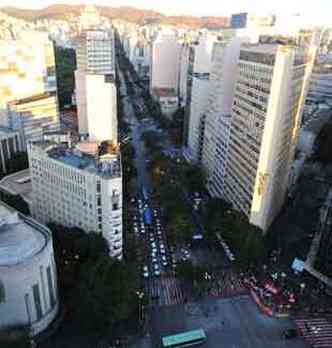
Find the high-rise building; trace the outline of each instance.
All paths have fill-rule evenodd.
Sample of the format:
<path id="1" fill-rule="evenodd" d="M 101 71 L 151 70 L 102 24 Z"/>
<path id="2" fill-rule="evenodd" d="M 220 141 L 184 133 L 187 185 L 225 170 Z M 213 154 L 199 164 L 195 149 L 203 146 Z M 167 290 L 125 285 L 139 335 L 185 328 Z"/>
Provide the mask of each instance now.
<path id="1" fill-rule="evenodd" d="M 0 328 L 25 327 L 32 336 L 39 334 L 49 326 L 56 317 L 59 307 L 56 266 L 55 264 L 51 231 L 46 227 L 38 223 L 34 220 L 19 213 L 2 202 L 0 202 L 0 296 Z"/>
<path id="2" fill-rule="evenodd" d="M 60 127 L 58 108 L 57 97 L 54 92 L 50 93 L 49 92 L 21 99 L 17 99 L 8 103 L 7 108 L 8 126 L 15 131 L 19 132 L 23 148 L 26 149 L 28 141 L 33 141 L 42 140 L 45 133 L 59 131 Z"/>
<path id="3" fill-rule="evenodd" d="M 79 134 L 89 135 L 91 141 L 103 141 L 107 140 L 117 143 L 117 107 L 115 77 L 115 64 L 114 35 L 113 31 L 105 31 L 96 30 L 83 32 L 79 39 L 79 46 L 77 50 L 77 70 L 75 71 L 76 97 L 78 117 Z"/>
<path id="4" fill-rule="evenodd" d="M 215 36 L 203 35 L 198 39 L 200 40 L 190 46 L 187 80 L 187 88 L 186 90 L 187 96 L 185 112 L 185 133 L 188 158 L 194 161 L 200 161 L 202 154 L 203 137 L 204 131 L 204 118 L 203 116 L 206 106 L 209 89 L 209 79 L 211 67 L 213 45 L 216 40 Z"/>
<path id="5" fill-rule="evenodd" d="M 280 210 L 285 198 L 289 172 L 294 157 L 306 94 L 314 57 L 314 48 L 306 51 L 289 46 L 277 45 L 242 46 L 240 53 L 232 111 L 231 127 L 230 132 L 223 190 L 223 196 L 231 202 L 235 208 L 244 213 L 251 223 L 266 231 Z"/>
<path id="6" fill-rule="evenodd" d="M 202 153 L 202 164 L 206 171 L 208 180 L 207 183 L 208 188 L 212 195 L 217 196 L 223 196 L 222 189 L 224 185 L 224 180 L 230 133 L 232 105 L 234 97 L 236 76 L 239 58 L 241 43 L 244 39 L 242 38 L 234 38 L 215 43 L 213 53 L 213 59 L 210 77 L 209 91 L 206 106 L 206 110 L 204 110 L 204 129 L 203 146 L 200 150 Z"/>
<path id="7" fill-rule="evenodd" d="M 160 104 L 162 112 L 166 115 L 172 114 L 178 108 L 178 94 L 179 72 L 180 65 L 181 45 L 178 40 L 175 30 L 164 29 L 159 32 L 155 40 L 152 42 L 150 68 L 150 93 Z"/>
<path id="8" fill-rule="evenodd" d="M 55 63 L 53 43 L 48 38 L 47 33 L 35 32 L 26 32 L 21 35 L 20 39 L 0 40 L 0 71 L 1 75 L 0 84 L 0 123 L 7 126 L 7 103 L 16 100 L 27 98 L 46 93 L 56 93 L 56 82 Z"/>
<path id="9" fill-rule="evenodd" d="M 81 33 L 78 38 L 78 46 L 76 51 L 77 63 L 77 70 L 85 72 L 89 74 L 115 74 L 115 61 L 114 38 L 114 31 L 99 30 L 88 30 Z"/>
<path id="10" fill-rule="evenodd" d="M 108 142 L 97 143 L 89 142 L 78 143 L 74 145 L 69 138 L 67 143 L 58 143 L 53 140 L 46 140 L 38 142 L 30 142 L 28 148 L 30 171 L 32 187 L 32 199 L 31 210 L 32 216 L 42 223 L 55 222 L 70 227 L 78 227 L 88 232 L 101 233 L 108 243 L 111 257 L 122 258 L 122 174 L 120 153 L 114 145 Z"/>

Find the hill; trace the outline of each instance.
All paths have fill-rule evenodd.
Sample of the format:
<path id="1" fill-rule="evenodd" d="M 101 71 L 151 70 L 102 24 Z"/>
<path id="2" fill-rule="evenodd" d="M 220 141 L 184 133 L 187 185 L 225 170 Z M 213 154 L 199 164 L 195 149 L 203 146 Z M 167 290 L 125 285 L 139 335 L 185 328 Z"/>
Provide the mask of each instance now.
<path id="1" fill-rule="evenodd" d="M 109 18 L 117 18 L 132 22 L 139 24 L 142 24 L 152 19 L 159 21 L 164 24 L 170 24 L 178 26 L 183 25 L 193 27 L 197 27 L 218 28 L 228 26 L 229 21 L 229 17 L 212 17 L 176 16 L 167 16 L 155 11 L 122 6 L 123 7 L 96 6 L 102 15 Z M 38 10 L 30 9 L 24 9 L 12 7 L 2 7 L 0 10 L 14 17 L 31 21 L 33 20 L 45 18 L 63 19 L 70 15 L 78 16 L 85 5 L 72 5 L 56 4 Z"/>

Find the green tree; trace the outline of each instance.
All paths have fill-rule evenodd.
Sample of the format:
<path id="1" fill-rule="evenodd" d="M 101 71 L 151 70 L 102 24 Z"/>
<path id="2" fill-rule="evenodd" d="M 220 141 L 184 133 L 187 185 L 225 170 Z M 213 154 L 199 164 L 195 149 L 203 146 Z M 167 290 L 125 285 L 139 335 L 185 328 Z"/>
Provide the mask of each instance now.
<path id="1" fill-rule="evenodd" d="M 56 72 L 59 102 L 61 108 L 66 104 L 71 104 L 71 98 L 74 88 L 74 72 L 76 69 L 76 57 L 75 50 L 70 48 L 65 48 L 57 46 L 55 48 L 55 54 Z"/>
<path id="2" fill-rule="evenodd" d="M 137 288 L 137 281 L 135 271 L 130 265 L 110 259 L 109 257 L 101 257 L 94 261 L 86 262 L 80 274 L 80 282 L 73 293 L 74 311 L 75 316 L 83 328 L 96 332 L 108 332 L 114 324 L 120 321 L 128 319 L 131 314 L 137 309 L 137 298 L 135 292 Z"/>

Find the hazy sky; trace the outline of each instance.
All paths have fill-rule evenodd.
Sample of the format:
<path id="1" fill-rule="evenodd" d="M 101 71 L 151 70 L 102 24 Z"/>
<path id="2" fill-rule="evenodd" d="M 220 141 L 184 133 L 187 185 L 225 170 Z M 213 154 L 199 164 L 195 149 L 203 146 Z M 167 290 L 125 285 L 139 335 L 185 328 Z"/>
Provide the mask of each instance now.
<path id="1" fill-rule="evenodd" d="M 87 0 L 84 1 L 74 0 L 0 0 L 0 5 L 7 5 L 28 8 L 40 8 L 55 3 L 78 4 L 82 4 L 90 3 L 113 6 L 131 6 L 141 8 L 155 9 L 166 14 L 214 15 L 228 15 L 235 12 L 245 11 L 283 14 L 291 14 L 300 13 L 305 23 L 323 24 L 332 26 L 332 0 L 223 0 L 130 0 L 97 0 L 93 1 Z"/>

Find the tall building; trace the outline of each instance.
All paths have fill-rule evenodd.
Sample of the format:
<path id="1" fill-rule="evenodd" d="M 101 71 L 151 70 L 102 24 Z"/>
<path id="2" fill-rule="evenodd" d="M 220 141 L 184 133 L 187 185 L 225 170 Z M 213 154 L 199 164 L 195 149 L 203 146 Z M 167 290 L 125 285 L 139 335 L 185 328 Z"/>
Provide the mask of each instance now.
<path id="1" fill-rule="evenodd" d="M 178 89 L 181 46 L 179 42 L 175 31 L 165 28 L 159 32 L 155 40 L 153 41 L 151 50 L 150 75 L 150 94 L 160 103 L 162 112 L 167 115 L 172 114 L 178 108 Z"/>
<path id="2" fill-rule="evenodd" d="M 16 100 L 27 98 L 46 93 L 56 93 L 56 82 L 55 63 L 53 43 L 48 38 L 47 33 L 35 32 L 27 32 L 22 34 L 20 39 L 0 40 L 0 72 L 1 76 L 0 83 L 0 123 L 7 126 L 7 103 Z M 54 112 L 57 112 L 57 105 L 55 105 Z"/>
<path id="3" fill-rule="evenodd" d="M 310 86 L 308 94 L 308 98 L 314 101 L 325 101 L 332 102 L 332 63 L 323 63 L 314 65 L 313 71 L 311 77 Z"/>
<path id="4" fill-rule="evenodd" d="M 314 49 L 307 52 L 289 46 L 275 45 L 257 45 L 241 47 L 232 110 L 232 116 L 223 191 L 224 197 L 230 201 L 234 207 L 244 213 L 251 223 L 266 231 L 280 210 L 285 198 L 289 172 L 294 156 L 309 79 L 314 57 Z"/>
<path id="5" fill-rule="evenodd" d="M 32 336 L 40 333 L 48 327 L 55 318 L 58 312 L 59 304 L 56 267 L 54 257 L 52 235 L 50 230 L 36 221 L 21 214 L 12 208 L 0 201 L 0 308 L 0 328 L 21 327 L 26 327 Z"/>
<path id="6" fill-rule="evenodd" d="M 77 63 L 77 70 L 92 74 L 115 74 L 115 61 L 114 38 L 114 31 L 109 31 L 99 30 L 88 30 L 81 33 L 78 38 L 78 46 L 76 51 Z"/>
<path id="7" fill-rule="evenodd" d="M 47 140 L 29 143 L 28 150 L 32 190 L 32 199 L 31 210 L 32 216 L 42 223 L 55 222 L 70 227 L 79 227 L 88 232 L 101 233 L 108 243 L 111 257 L 122 258 L 122 174 L 120 153 L 116 147 L 108 142 L 85 142 L 74 145 L 69 138 L 67 143 L 58 143 L 54 140 Z"/>
<path id="8" fill-rule="evenodd" d="M 80 36 L 79 41 L 79 46 L 77 50 L 77 70 L 75 71 L 76 99 L 77 104 L 79 133 L 89 135 L 91 141 L 103 141 L 108 140 L 117 143 L 117 107 L 115 77 L 115 64 L 114 35 L 113 31 L 105 31 L 95 30 L 83 32 Z"/>
<path id="9" fill-rule="evenodd" d="M 189 60 L 186 95 L 187 96 L 185 112 L 185 132 L 188 157 L 195 162 L 201 161 L 204 129 L 204 119 L 203 115 L 206 107 L 209 88 L 209 79 L 212 61 L 212 52 L 214 43 L 216 40 L 215 36 L 203 35 L 199 39 L 199 41 L 191 45 L 189 53 Z"/>
<path id="10" fill-rule="evenodd" d="M 223 196 L 223 190 L 227 157 L 230 136 L 231 118 L 238 64 L 241 44 L 244 38 L 233 38 L 221 42 L 215 43 L 213 53 L 213 59 L 210 77 L 209 91 L 206 106 L 206 110 L 204 110 L 204 132 L 202 154 L 202 164 L 207 174 L 207 183 L 208 189 L 213 196 Z"/>
<path id="11" fill-rule="evenodd" d="M 20 134 L 20 140 L 25 150 L 28 142 L 29 141 L 33 141 L 42 140 L 45 133 L 49 132 L 60 131 L 60 126 L 57 99 L 55 92 L 48 92 L 42 94 L 34 95 L 30 97 L 19 99 L 12 101 L 7 104 L 7 110 L 8 126 Z"/>

